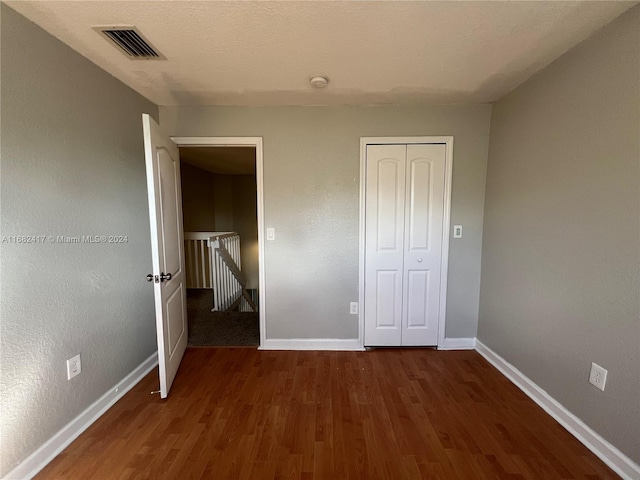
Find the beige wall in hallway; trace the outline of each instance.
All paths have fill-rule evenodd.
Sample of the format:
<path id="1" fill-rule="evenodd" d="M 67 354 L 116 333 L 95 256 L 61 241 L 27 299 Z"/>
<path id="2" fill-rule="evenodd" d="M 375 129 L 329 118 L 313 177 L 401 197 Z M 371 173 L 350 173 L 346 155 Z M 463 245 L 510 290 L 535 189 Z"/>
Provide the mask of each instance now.
<path id="1" fill-rule="evenodd" d="M 256 175 L 233 175 L 231 179 L 232 185 L 233 209 L 233 230 L 239 234 L 241 239 L 242 269 L 247 281 L 247 288 L 252 289 L 257 289 L 259 285 L 258 250 L 257 202 Z"/>
<path id="2" fill-rule="evenodd" d="M 242 270 L 247 281 L 247 289 L 257 289 L 259 285 L 258 254 L 257 201 L 256 179 L 255 175 L 227 175 L 213 174 L 213 186 L 215 197 L 215 205 L 216 227 L 217 231 L 235 231 L 240 235 L 241 243 L 241 254 Z"/>
<path id="3" fill-rule="evenodd" d="M 209 172 L 186 163 L 182 161 L 180 170 L 181 174 L 183 216 L 184 232 L 210 231 L 215 231 L 215 212 L 213 174 Z"/>
<path id="4" fill-rule="evenodd" d="M 185 232 L 210 231 L 236 231 L 241 237 L 241 266 L 249 289 L 257 289 L 259 285 L 257 216 L 257 192 L 255 175 L 226 175 L 216 174 L 183 162 L 181 167 L 184 227 Z"/>

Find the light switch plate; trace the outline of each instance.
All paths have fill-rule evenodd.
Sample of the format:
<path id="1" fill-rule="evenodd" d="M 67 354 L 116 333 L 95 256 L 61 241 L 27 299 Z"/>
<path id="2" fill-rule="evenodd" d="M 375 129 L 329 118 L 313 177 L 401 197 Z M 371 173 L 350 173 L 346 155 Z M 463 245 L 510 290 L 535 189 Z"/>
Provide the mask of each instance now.
<path id="1" fill-rule="evenodd" d="M 454 225 L 453 230 L 453 238 L 462 238 L 462 225 Z"/>
<path id="2" fill-rule="evenodd" d="M 266 239 L 269 240 L 275 240 L 275 229 L 273 228 L 267 228 L 266 231 Z"/>

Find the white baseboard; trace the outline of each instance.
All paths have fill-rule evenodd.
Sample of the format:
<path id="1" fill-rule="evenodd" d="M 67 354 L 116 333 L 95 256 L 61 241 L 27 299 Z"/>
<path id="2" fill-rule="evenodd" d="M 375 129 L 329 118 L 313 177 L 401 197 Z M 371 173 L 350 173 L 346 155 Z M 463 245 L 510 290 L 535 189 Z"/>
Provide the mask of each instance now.
<path id="1" fill-rule="evenodd" d="M 568 410 L 515 367 L 484 344 L 480 340 L 476 340 L 476 349 L 485 359 L 495 367 L 582 443 L 614 471 L 624 479 L 640 479 L 640 466 L 634 462 Z"/>
<path id="2" fill-rule="evenodd" d="M 359 339 L 267 339 L 259 348 L 259 350 L 321 350 L 344 351 L 364 351 Z"/>
<path id="3" fill-rule="evenodd" d="M 475 349 L 476 345 L 476 338 L 444 338 L 442 344 L 438 345 L 438 350 L 471 350 Z"/>
<path id="4" fill-rule="evenodd" d="M 20 480 L 31 479 L 39 472 L 72 442 L 101 416 L 154 368 L 158 365 L 157 352 L 148 358 L 79 415 L 65 426 L 28 457 L 1 479 L 4 480 Z"/>
<path id="5" fill-rule="evenodd" d="M 323 350 L 346 351 L 361 351 L 365 350 L 362 346 L 359 339 L 268 339 L 259 348 L 259 350 Z M 445 338 L 443 344 L 438 346 L 438 350 L 475 350 L 476 338 Z"/>

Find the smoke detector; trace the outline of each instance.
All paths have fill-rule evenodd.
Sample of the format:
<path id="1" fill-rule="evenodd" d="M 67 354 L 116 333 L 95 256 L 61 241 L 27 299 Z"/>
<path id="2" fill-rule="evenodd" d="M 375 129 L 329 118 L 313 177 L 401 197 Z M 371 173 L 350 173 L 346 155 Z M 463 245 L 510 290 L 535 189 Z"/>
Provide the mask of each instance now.
<path id="1" fill-rule="evenodd" d="M 329 81 L 328 77 L 327 77 L 323 75 L 314 75 L 309 80 L 312 87 L 315 88 L 319 89 L 324 88 L 328 85 Z"/>

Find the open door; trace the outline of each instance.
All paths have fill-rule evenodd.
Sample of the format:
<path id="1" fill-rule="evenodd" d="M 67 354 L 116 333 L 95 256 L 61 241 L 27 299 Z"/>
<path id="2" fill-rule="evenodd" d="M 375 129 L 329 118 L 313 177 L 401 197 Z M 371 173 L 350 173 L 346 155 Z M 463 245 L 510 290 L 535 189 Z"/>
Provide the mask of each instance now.
<path id="1" fill-rule="evenodd" d="M 177 146 L 161 132 L 159 127 L 148 114 L 143 114 L 143 128 L 149 207 L 153 273 L 147 276 L 147 280 L 154 283 L 154 289 L 159 368 L 160 393 L 162 398 L 166 398 L 171 387 L 187 345 L 188 334 L 184 280 L 184 262 L 180 168 L 179 154 Z"/>

